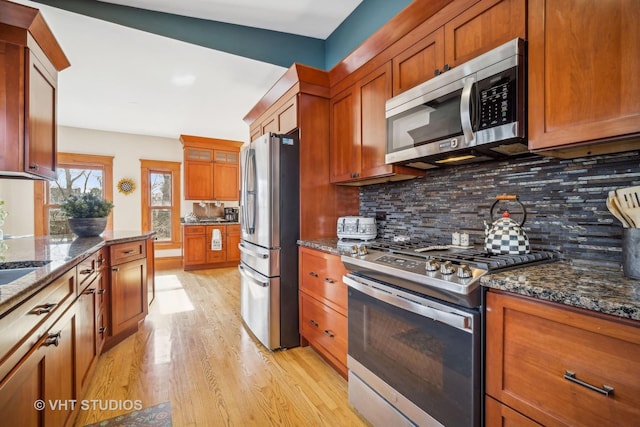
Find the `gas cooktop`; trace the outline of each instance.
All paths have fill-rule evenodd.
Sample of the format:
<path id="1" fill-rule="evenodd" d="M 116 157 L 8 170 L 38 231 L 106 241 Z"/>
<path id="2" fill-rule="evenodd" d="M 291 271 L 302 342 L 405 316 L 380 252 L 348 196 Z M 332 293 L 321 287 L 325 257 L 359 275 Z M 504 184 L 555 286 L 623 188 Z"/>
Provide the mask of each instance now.
<path id="1" fill-rule="evenodd" d="M 554 261 L 558 258 L 553 252 L 535 251 L 521 255 L 493 255 L 478 247 L 461 248 L 448 245 L 435 245 L 423 240 L 398 241 L 388 240 L 377 240 L 366 246 L 354 246 L 350 255 L 343 255 L 342 260 L 348 270 L 357 275 L 418 293 L 432 296 L 461 305 L 472 307 L 478 306 L 480 301 L 478 289 L 481 277 L 490 272 L 520 267 L 521 266 Z"/>

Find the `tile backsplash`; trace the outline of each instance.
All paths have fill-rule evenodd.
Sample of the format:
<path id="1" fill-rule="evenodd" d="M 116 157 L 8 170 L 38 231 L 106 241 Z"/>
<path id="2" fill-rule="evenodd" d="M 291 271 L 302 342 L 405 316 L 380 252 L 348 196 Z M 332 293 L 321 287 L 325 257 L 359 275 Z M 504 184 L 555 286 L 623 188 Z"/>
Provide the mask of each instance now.
<path id="1" fill-rule="evenodd" d="M 484 220 L 491 224 L 490 209 L 498 194 L 516 194 L 525 206 L 527 215 L 524 227 L 533 248 L 559 251 L 565 259 L 579 260 L 616 266 L 621 264 L 622 225 L 606 208 L 606 198 L 610 190 L 640 184 L 640 151 L 567 160 L 537 156 L 479 163 L 428 171 L 425 177 L 407 181 L 372 185 L 360 187 L 360 215 L 374 217 L 378 215 L 378 236 L 406 235 L 427 238 L 435 243 L 450 243 L 451 233 L 456 231 L 469 233 L 472 243 L 483 244 L 484 234 Z M 513 202 L 502 202 L 495 208 L 498 215 L 503 207 L 509 209 L 514 220 L 521 221 L 522 213 Z"/>

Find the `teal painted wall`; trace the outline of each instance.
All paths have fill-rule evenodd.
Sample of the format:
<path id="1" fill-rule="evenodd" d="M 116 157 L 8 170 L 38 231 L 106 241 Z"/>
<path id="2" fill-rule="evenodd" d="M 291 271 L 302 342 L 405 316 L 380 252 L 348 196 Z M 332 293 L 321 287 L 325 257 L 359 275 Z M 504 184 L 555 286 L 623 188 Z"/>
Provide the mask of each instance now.
<path id="1" fill-rule="evenodd" d="M 95 0 L 33 0 L 39 3 L 171 38 L 225 52 L 289 68 L 295 62 L 328 70 L 345 57 L 401 10 L 411 3 L 411 0 L 364 0 L 342 24 L 325 40 L 285 33 L 152 11 L 102 2 Z"/>
<path id="2" fill-rule="evenodd" d="M 364 0 L 341 25 L 329 36 L 325 42 L 325 69 L 330 69 L 343 59 L 387 22 L 412 2 L 412 0 Z"/>

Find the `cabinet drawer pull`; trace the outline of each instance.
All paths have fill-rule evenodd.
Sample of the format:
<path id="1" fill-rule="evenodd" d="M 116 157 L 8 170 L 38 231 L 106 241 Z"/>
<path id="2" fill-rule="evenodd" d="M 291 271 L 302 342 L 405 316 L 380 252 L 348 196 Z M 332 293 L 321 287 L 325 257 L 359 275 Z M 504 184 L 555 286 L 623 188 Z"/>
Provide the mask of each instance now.
<path id="1" fill-rule="evenodd" d="M 39 165 L 34 163 L 32 164 L 30 164 L 29 167 L 30 170 L 38 171 L 39 169 Z"/>
<path id="2" fill-rule="evenodd" d="M 106 327 L 102 326 L 104 327 L 100 327 L 99 329 L 99 333 L 101 334 L 104 334 L 106 331 Z"/>
<path id="3" fill-rule="evenodd" d="M 106 291 L 106 290 L 102 288 L 103 289 L 100 289 L 96 292 L 100 295 L 104 294 Z"/>
<path id="4" fill-rule="evenodd" d="M 119 272 L 119 267 L 113 267 L 112 270 L 114 272 Z"/>
<path id="5" fill-rule="evenodd" d="M 127 250 L 122 252 L 124 253 L 122 254 L 128 255 L 136 252 L 136 250 Z"/>
<path id="6" fill-rule="evenodd" d="M 96 271 L 93 269 L 85 269 L 80 271 L 80 274 L 87 275 L 94 273 Z"/>
<path id="7" fill-rule="evenodd" d="M 324 282 L 330 284 L 334 284 L 335 282 L 335 280 L 327 277 L 324 280 Z"/>
<path id="8" fill-rule="evenodd" d="M 42 345 L 45 346 L 49 346 L 53 345 L 57 347 L 59 345 L 59 341 L 61 337 L 61 331 L 58 331 L 56 334 L 50 333 Z"/>
<path id="9" fill-rule="evenodd" d="M 606 385 L 604 385 L 600 388 L 580 380 L 576 378 L 576 374 L 572 371 L 566 370 L 565 372 L 564 379 L 587 388 L 594 391 L 607 396 L 614 394 L 614 388 Z"/>
<path id="10" fill-rule="evenodd" d="M 308 273 L 310 274 L 309 275 L 315 278 L 318 278 L 319 276 L 318 274 L 312 271 Z"/>
<path id="11" fill-rule="evenodd" d="M 41 315 L 42 314 L 50 313 L 52 310 L 56 305 L 55 303 L 46 303 L 44 304 L 36 307 L 29 312 L 31 314 Z"/>
<path id="12" fill-rule="evenodd" d="M 324 334 L 330 338 L 334 338 L 335 336 L 335 334 L 329 330 L 323 330 Z"/>
<path id="13" fill-rule="evenodd" d="M 309 322 L 312 326 L 317 327 L 320 325 L 312 319 L 310 319 Z"/>
<path id="14" fill-rule="evenodd" d="M 83 293 L 86 295 L 92 295 L 96 293 L 96 289 L 94 288 L 92 288 L 87 290 Z"/>

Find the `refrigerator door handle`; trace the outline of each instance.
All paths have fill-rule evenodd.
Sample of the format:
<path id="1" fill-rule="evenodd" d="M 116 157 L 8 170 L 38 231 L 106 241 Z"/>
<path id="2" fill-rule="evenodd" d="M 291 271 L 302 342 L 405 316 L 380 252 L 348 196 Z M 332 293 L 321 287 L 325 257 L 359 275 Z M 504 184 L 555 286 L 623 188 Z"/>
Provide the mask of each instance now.
<path id="1" fill-rule="evenodd" d="M 247 247 L 242 243 L 239 243 L 238 246 L 239 250 L 244 253 L 251 256 L 257 258 L 266 259 L 270 258 L 268 253 L 262 253 L 256 250 L 252 250 Z"/>
<path id="2" fill-rule="evenodd" d="M 252 273 L 244 267 L 242 265 L 238 265 L 238 269 L 241 275 L 250 281 L 260 286 L 265 288 L 269 286 L 269 283 L 259 279 L 256 275 Z"/>
<path id="3" fill-rule="evenodd" d="M 249 234 L 254 234 L 255 232 L 257 203 L 257 195 L 256 182 L 257 172 L 256 157 L 255 150 L 251 148 L 247 150 L 245 163 L 246 167 L 244 173 L 242 191 L 242 201 L 245 208 L 243 211 L 243 229 Z"/>

